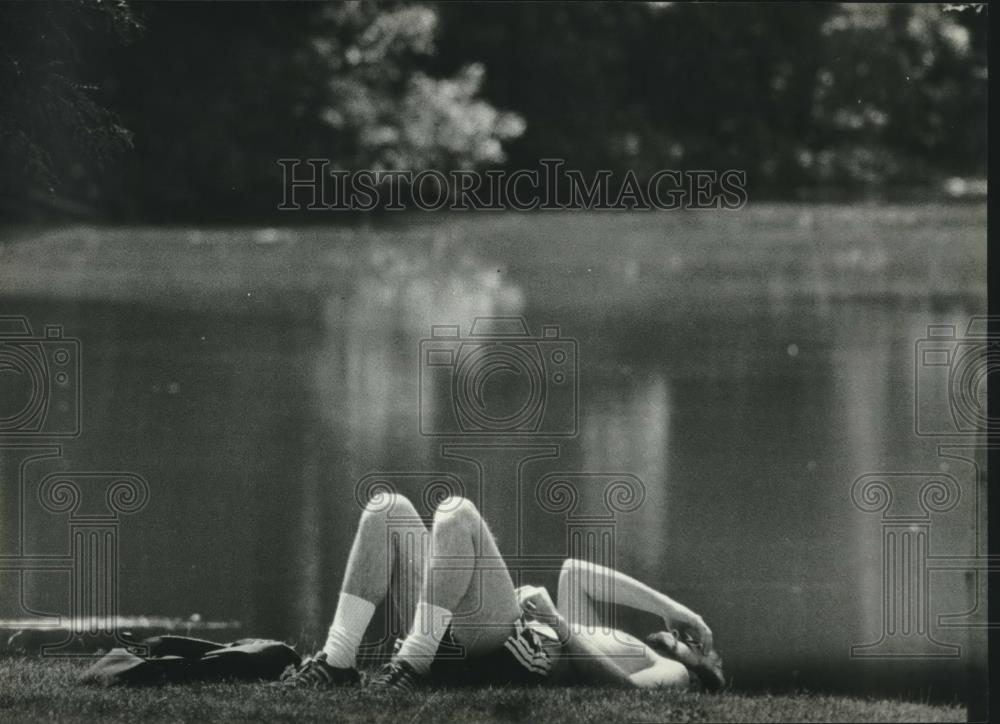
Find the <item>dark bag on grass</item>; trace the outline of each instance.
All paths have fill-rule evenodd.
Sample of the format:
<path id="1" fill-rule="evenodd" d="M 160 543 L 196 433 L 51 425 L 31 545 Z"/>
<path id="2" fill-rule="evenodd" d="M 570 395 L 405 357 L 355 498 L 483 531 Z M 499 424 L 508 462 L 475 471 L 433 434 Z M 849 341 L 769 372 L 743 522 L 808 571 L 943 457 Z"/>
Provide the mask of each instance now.
<path id="1" fill-rule="evenodd" d="M 113 649 L 83 673 L 79 683 L 109 686 L 121 684 L 142 685 L 196 681 L 246 680 L 277 680 L 286 667 L 300 664 L 300 656 L 288 645 L 278 641 L 259 639 L 243 639 L 226 644 L 188 637 L 165 635 L 144 639 L 134 651 L 124 648 Z M 141 647 L 146 647 L 145 655 L 138 655 Z"/>

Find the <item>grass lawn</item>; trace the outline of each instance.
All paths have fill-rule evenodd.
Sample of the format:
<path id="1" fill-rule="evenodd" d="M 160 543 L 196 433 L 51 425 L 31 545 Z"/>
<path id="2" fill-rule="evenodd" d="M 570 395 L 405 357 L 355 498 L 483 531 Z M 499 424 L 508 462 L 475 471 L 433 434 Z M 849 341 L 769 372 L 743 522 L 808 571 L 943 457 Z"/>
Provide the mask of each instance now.
<path id="1" fill-rule="evenodd" d="M 357 689 L 323 692 L 285 691 L 262 684 L 222 684 L 173 686 L 139 689 L 85 687 L 76 684 L 76 676 L 90 661 L 46 660 L 24 657 L 0 658 L 0 720 L 86 721 L 183 720 L 354 720 L 371 722 L 470 721 L 498 722 L 525 721 L 557 722 L 820 721 L 964 721 L 964 708 L 882 699 L 863 699 L 805 694 L 775 696 L 735 694 L 703 695 L 662 691 L 628 691 L 593 689 L 522 689 L 430 690 L 423 694 L 384 696 Z"/>

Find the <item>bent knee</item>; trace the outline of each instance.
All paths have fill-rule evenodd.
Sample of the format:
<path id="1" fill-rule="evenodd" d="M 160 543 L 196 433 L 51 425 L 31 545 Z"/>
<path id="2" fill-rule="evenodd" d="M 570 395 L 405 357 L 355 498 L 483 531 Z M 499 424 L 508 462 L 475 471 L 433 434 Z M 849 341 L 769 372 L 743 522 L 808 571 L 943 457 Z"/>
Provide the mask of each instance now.
<path id="1" fill-rule="evenodd" d="M 461 496 L 452 495 L 445 498 L 441 501 L 436 510 L 434 516 L 435 522 L 442 522 L 446 521 L 455 522 L 473 522 L 479 520 L 479 513 L 474 504 L 468 499 Z"/>
<path id="2" fill-rule="evenodd" d="M 417 515 L 416 510 L 407 497 L 397 493 L 378 491 L 369 499 L 362 512 L 362 519 L 381 518 L 389 515 L 400 516 Z"/>

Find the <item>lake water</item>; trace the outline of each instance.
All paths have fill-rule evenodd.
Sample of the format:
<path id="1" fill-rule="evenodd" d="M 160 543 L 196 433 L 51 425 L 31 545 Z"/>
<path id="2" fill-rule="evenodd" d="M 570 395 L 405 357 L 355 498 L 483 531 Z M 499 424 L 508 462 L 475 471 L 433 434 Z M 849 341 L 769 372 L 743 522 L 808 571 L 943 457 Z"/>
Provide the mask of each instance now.
<path id="1" fill-rule="evenodd" d="M 985 378 L 969 370 L 956 418 L 948 401 L 972 316 L 985 313 L 985 209 L 980 206 L 750 206 L 738 213 L 405 216 L 378 229 L 143 229 L 82 227 L 14 233 L 0 244 L 0 313 L 27 317 L 36 335 L 48 324 L 79 340 L 81 434 L 59 439 L 74 410 L 30 436 L 1 436 L 0 618 L 69 612 L 71 575 L 58 567 L 71 549 L 69 513 L 42 507 L 46 474 L 72 470 L 87 499 L 77 513 L 101 514 L 107 479 L 82 472 L 132 473 L 147 481 L 148 501 L 110 526 L 117 538 L 119 611 L 128 614 L 239 620 L 245 632 L 313 645 L 325 635 L 361 502 L 382 481 L 413 497 L 425 513 L 448 487 L 477 501 L 523 582 L 554 586 L 558 564 L 570 552 L 610 563 L 677 598 L 706 617 L 737 688 L 815 686 L 832 690 L 961 692 L 981 650 L 986 587 L 973 571 L 985 544 L 985 457 L 965 422 L 984 404 Z M 524 318 L 528 335 L 476 343 L 471 323 L 483 317 Z M 20 378 L 7 377 L 0 418 L 26 404 Z M 495 356 L 495 374 L 468 355 Z"/>

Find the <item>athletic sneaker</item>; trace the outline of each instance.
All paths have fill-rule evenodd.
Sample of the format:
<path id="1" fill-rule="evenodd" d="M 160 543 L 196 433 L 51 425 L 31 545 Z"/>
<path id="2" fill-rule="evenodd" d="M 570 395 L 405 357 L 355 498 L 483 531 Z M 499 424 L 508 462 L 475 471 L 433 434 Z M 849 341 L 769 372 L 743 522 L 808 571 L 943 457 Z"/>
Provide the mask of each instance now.
<path id="1" fill-rule="evenodd" d="M 316 656 L 308 658 L 296 669 L 288 669 L 281 677 L 280 686 L 291 688 L 304 688 L 321 689 L 345 686 L 354 686 L 360 684 L 360 674 L 355 668 L 346 668 L 334 667 L 327 663 L 327 654 L 321 651 Z"/>
<path id="2" fill-rule="evenodd" d="M 391 660 L 379 669 L 368 682 L 368 686 L 376 689 L 412 692 L 422 687 L 423 679 L 408 662 L 401 660 Z"/>

